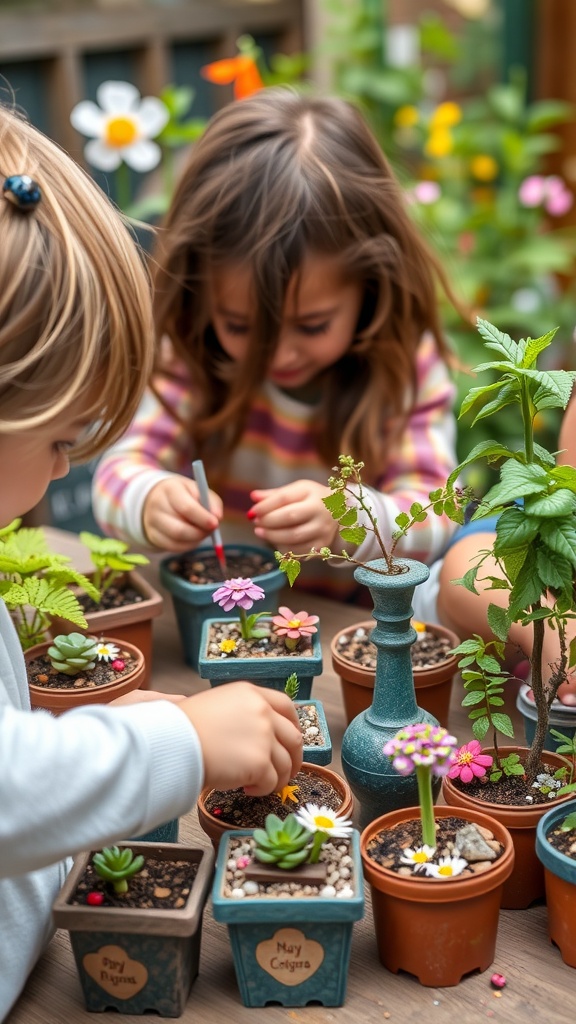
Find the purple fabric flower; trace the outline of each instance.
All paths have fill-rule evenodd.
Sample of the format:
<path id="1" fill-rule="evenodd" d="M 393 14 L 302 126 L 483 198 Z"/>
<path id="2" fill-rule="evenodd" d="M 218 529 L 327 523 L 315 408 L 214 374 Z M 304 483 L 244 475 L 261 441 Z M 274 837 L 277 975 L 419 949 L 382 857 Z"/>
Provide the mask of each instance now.
<path id="1" fill-rule="evenodd" d="M 248 610 L 253 606 L 254 601 L 261 600 L 266 596 L 264 590 L 249 578 L 239 578 L 228 579 L 212 594 L 212 600 L 227 612 L 237 608 Z"/>
<path id="2" fill-rule="evenodd" d="M 385 744 L 383 751 L 392 761 L 393 766 L 401 775 L 409 775 L 419 767 L 428 767 L 433 774 L 439 776 L 446 775 L 454 762 L 457 740 L 446 729 L 426 723 L 419 723 L 400 730 L 393 739 Z"/>

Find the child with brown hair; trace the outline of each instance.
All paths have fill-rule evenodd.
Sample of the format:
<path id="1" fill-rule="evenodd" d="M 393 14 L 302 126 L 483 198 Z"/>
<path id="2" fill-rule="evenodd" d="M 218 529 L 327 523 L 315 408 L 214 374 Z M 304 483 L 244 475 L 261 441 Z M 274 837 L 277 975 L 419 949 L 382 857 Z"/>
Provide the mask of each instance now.
<path id="1" fill-rule="evenodd" d="M 337 526 L 320 499 L 328 494 L 327 479 L 341 452 L 365 463 L 363 478 L 383 536 L 390 539 L 396 516 L 417 501 L 427 504 L 429 492 L 442 485 L 455 465 L 453 391 L 447 367 L 448 354 L 439 319 L 437 285 L 451 294 L 445 276 L 412 222 L 405 199 L 387 161 L 358 110 L 342 100 L 299 95 L 288 89 L 272 88 L 226 107 L 214 117 L 189 157 L 160 238 L 154 262 L 156 332 L 160 342 L 152 384 L 126 437 L 114 446 L 96 469 L 94 509 L 104 529 L 137 543 L 176 553 L 194 547 L 223 521 L 225 541 L 259 540 L 282 551 L 334 545 Z M 454 528 L 447 519 L 431 516 L 412 530 L 398 547 L 399 553 L 432 562 L 443 552 Z M 297 585 L 354 601 L 360 593 L 347 566 L 338 573 L 318 560 L 306 564 Z M 203 457 L 212 488 L 210 512 L 202 507 L 189 465 Z M 362 561 L 378 555 L 372 533 L 354 554 Z"/>
<path id="2" fill-rule="evenodd" d="M 51 932 L 51 906 L 68 866 L 63 858 L 84 849 L 99 847 L 143 832 L 192 808 L 203 783 L 222 788 L 244 787 L 258 796 L 281 788 L 298 769 L 301 759 L 301 733 L 292 703 L 285 695 L 239 682 L 187 698 L 139 690 L 118 702 L 130 706 L 92 705 L 54 718 L 44 711 L 31 713 L 24 658 L 6 607 L 0 599 L 0 1019 L 4 1020 Z M 148 281 L 139 255 L 125 226 L 98 188 L 62 151 L 15 115 L 0 107 L 0 372 L 0 528 L 35 506 L 51 480 L 67 474 L 70 459 L 93 457 L 119 438 L 135 413 L 152 362 L 152 322 Z"/>

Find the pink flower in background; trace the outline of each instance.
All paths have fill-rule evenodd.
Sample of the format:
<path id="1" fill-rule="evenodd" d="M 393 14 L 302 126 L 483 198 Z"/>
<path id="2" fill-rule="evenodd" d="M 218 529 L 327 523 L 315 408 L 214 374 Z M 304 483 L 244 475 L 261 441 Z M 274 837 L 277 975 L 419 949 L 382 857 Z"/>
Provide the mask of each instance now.
<path id="1" fill-rule="evenodd" d="M 519 198 L 521 203 L 526 207 L 535 207 L 542 204 L 546 194 L 544 177 L 539 175 L 533 175 L 526 178 L 521 184 L 519 190 Z"/>
<path id="2" fill-rule="evenodd" d="M 526 207 L 531 208 L 543 205 L 547 212 L 552 216 L 561 217 L 573 206 L 573 195 L 560 177 L 553 175 L 545 177 L 538 175 L 531 175 L 520 184 L 519 195 L 520 202 Z"/>
<path id="3" fill-rule="evenodd" d="M 227 612 L 237 608 L 247 610 L 253 606 L 253 602 L 265 598 L 265 592 L 249 578 L 240 577 L 227 580 L 212 594 L 212 600 Z"/>
<path id="4" fill-rule="evenodd" d="M 485 755 L 481 753 L 481 746 L 480 742 L 476 740 L 472 740 L 467 744 L 459 748 L 456 753 L 454 762 L 448 773 L 448 778 L 459 778 L 461 782 L 467 784 L 477 778 L 483 777 L 486 773 L 486 769 L 492 765 L 494 759 L 489 755 Z"/>
<path id="5" fill-rule="evenodd" d="M 437 201 L 441 195 L 441 189 L 437 182 L 424 180 L 417 183 L 413 189 L 413 194 L 417 201 L 424 205 L 429 205 Z"/>
<path id="6" fill-rule="evenodd" d="M 301 637 L 310 636 L 318 631 L 315 624 L 319 621 L 319 617 L 315 615 L 310 615 L 305 611 L 300 611 L 294 614 L 286 605 L 279 608 L 279 614 L 272 617 L 272 621 L 274 625 L 274 632 L 279 636 L 289 637 L 291 639 L 300 639 Z"/>

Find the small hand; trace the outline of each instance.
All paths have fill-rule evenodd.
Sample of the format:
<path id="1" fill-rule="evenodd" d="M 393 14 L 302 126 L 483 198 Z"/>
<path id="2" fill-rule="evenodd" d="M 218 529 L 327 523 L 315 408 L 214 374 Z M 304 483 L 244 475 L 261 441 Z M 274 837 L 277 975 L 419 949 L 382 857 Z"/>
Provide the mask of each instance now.
<path id="1" fill-rule="evenodd" d="M 152 690 L 145 690 L 137 689 L 121 696 L 109 702 L 111 706 L 126 706 L 150 701 L 165 700 L 172 703 L 179 703 L 187 698 L 182 694 L 170 694 Z"/>
<path id="2" fill-rule="evenodd" d="M 283 788 L 299 769 L 302 761 L 302 733 L 293 703 L 285 694 L 244 682 L 235 682 L 198 693 L 180 704 L 198 733 L 203 753 L 205 784 L 211 788 L 230 789 L 243 787 L 251 795 L 265 795 Z"/>
<path id="3" fill-rule="evenodd" d="M 255 525 L 254 534 L 266 541 L 276 549 L 282 551 L 293 550 L 301 553 L 312 548 L 331 547 L 337 538 L 338 526 L 321 500 L 331 494 L 329 488 L 317 482 L 303 479 L 278 488 L 252 491 L 250 496 L 255 503 L 247 515 Z"/>
<path id="4" fill-rule="evenodd" d="M 210 512 L 200 504 L 196 483 L 183 476 L 175 475 L 161 481 L 152 488 L 145 501 L 143 512 L 143 529 L 149 543 L 164 551 L 177 552 L 185 551 L 196 545 L 218 527 L 223 514 L 222 501 L 218 495 L 210 491 Z"/>

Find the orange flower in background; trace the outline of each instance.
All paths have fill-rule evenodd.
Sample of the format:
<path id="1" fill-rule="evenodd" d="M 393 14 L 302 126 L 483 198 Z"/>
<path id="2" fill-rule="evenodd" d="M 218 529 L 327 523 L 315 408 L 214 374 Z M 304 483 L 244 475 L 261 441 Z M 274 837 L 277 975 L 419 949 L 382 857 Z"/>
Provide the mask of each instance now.
<path id="1" fill-rule="evenodd" d="M 264 83 L 262 79 L 255 60 L 251 55 L 241 54 L 234 57 L 216 61 L 201 68 L 201 73 L 204 78 L 215 84 L 227 84 L 234 83 L 234 97 L 238 100 L 248 97 L 264 88 Z"/>

